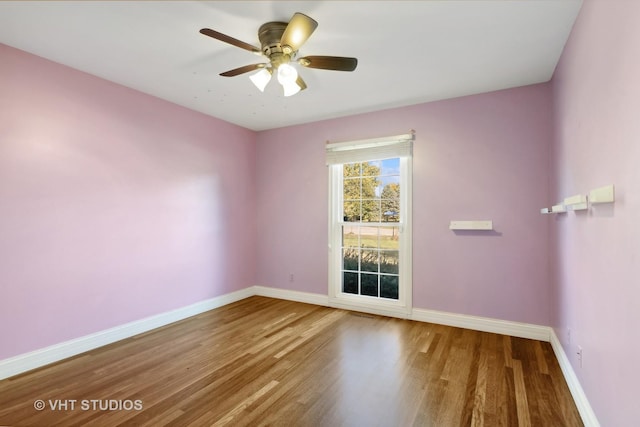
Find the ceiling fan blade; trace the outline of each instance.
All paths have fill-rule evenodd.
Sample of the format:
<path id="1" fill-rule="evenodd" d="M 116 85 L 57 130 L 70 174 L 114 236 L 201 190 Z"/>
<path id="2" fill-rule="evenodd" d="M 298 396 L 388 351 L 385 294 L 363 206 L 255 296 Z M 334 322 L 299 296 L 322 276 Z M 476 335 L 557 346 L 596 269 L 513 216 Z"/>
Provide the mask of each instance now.
<path id="1" fill-rule="evenodd" d="M 312 34 L 315 30 L 318 24 L 315 20 L 301 13 L 295 13 L 288 24 L 281 38 L 280 42 L 285 50 L 285 46 L 290 47 L 292 52 L 298 50 Z M 290 52 L 285 52 L 286 53 L 292 53 Z"/>
<path id="2" fill-rule="evenodd" d="M 224 34 L 208 28 L 204 28 L 200 30 L 200 33 L 216 39 L 230 44 L 237 47 L 256 53 L 260 54 L 262 50 L 250 44 L 249 44 Z"/>
<path id="3" fill-rule="evenodd" d="M 259 63 L 257 64 L 253 64 L 240 67 L 221 73 L 220 72 L 220 76 L 229 77 L 237 76 L 238 75 L 258 69 L 265 68 L 267 64 L 263 63 Z"/>
<path id="4" fill-rule="evenodd" d="M 303 66 L 310 68 L 343 71 L 352 71 L 356 69 L 358 63 L 357 58 L 329 56 L 308 56 L 299 59 L 298 62 Z"/>
<path id="5" fill-rule="evenodd" d="M 296 84 L 299 86 L 301 91 L 306 89 L 307 87 L 307 86 L 302 77 L 298 76 L 297 81 L 296 79 Z"/>

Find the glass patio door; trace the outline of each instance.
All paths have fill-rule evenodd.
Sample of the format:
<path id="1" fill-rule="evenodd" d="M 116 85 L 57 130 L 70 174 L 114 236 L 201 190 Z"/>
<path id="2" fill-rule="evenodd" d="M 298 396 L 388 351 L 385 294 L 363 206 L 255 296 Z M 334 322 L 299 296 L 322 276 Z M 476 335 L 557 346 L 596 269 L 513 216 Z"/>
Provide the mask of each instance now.
<path id="1" fill-rule="evenodd" d="M 405 151 L 399 151 L 399 155 L 391 157 L 394 152 L 371 152 L 370 142 L 362 152 L 355 151 L 349 156 L 339 156 L 330 163 L 330 263 L 329 267 L 330 281 L 329 297 L 334 306 L 356 306 L 407 314 L 411 307 L 411 235 L 410 230 L 411 160 Z M 349 161 L 359 156 L 363 156 L 361 161 Z"/>

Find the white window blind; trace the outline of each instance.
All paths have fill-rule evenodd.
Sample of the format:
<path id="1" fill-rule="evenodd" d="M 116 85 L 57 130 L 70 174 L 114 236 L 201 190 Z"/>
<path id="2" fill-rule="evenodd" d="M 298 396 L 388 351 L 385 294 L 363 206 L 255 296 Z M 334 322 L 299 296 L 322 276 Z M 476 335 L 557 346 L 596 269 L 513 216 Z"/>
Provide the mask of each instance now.
<path id="1" fill-rule="evenodd" d="M 344 164 L 399 157 L 411 157 L 414 133 L 379 138 L 353 141 L 343 142 L 327 143 L 326 148 L 326 161 L 327 165 Z"/>

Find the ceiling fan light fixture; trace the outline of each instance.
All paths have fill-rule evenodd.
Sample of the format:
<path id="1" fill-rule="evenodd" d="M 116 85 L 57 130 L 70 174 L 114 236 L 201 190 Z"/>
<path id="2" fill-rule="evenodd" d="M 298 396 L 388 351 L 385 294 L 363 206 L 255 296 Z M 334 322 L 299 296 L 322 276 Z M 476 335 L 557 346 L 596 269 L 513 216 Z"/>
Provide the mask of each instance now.
<path id="1" fill-rule="evenodd" d="M 284 96 L 286 97 L 294 95 L 300 91 L 301 87 L 294 81 L 292 82 L 287 82 L 282 84 L 284 91 Z"/>
<path id="2" fill-rule="evenodd" d="M 271 78 L 272 74 L 271 69 L 263 68 L 263 69 L 254 74 L 249 77 L 255 86 L 263 93 Z"/>
<path id="3" fill-rule="evenodd" d="M 278 66 L 278 73 L 277 77 L 280 84 L 284 86 L 287 84 L 293 83 L 294 84 L 298 77 L 298 73 L 296 69 L 292 66 L 285 63 Z"/>

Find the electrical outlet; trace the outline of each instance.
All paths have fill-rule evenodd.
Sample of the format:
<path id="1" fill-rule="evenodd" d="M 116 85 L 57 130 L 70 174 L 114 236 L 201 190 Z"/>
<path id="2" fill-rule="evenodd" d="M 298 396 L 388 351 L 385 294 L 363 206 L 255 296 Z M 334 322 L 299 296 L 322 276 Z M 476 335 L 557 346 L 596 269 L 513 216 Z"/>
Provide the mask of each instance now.
<path id="1" fill-rule="evenodd" d="M 568 344 L 571 344 L 571 328 L 567 328 L 567 340 Z"/>
<path id="2" fill-rule="evenodd" d="M 577 349 L 577 355 L 579 363 L 580 368 L 582 368 L 583 364 L 583 350 L 581 346 L 578 346 Z"/>
<path id="3" fill-rule="evenodd" d="M 289 277 L 289 281 L 292 282 L 294 282 L 294 274 L 292 273 L 290 273 Z"/>

